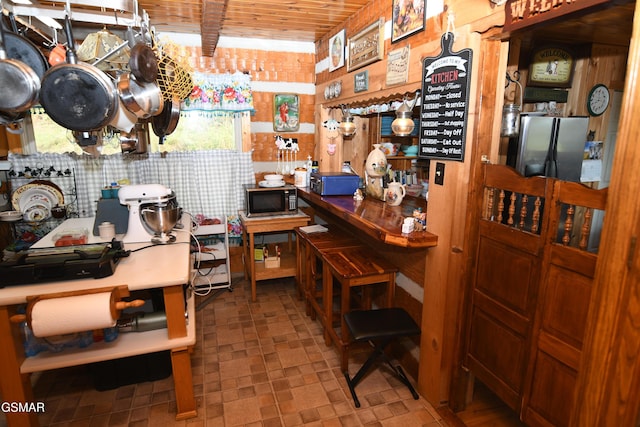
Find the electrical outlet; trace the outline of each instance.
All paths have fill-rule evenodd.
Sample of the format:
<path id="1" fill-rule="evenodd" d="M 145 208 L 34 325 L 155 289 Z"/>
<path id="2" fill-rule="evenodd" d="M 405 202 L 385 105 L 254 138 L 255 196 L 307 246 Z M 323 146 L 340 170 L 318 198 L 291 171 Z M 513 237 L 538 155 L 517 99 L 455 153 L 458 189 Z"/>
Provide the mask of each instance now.
<path id="1" fill-rule="evenodd" d="M 436 162 L 435 174 L 434 183 L 438 185 L 443 185 L 444 181 L 445 164 L 440 162 Z"/>

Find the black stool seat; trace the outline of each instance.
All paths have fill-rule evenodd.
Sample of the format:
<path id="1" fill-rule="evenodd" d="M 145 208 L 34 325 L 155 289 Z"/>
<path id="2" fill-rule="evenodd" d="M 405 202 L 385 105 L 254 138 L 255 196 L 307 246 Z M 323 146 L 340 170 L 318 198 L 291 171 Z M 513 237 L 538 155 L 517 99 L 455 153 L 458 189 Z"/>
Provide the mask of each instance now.
<path id="1" fill-rule="evenodd" d="M 351 335 L 355 341 L 366 341 L 374 339 L 395 338 L 417 335 L 421 332 L 419 327 L 407 312 L 401 308 L 385 308 L 374 310 L 362 310 L 349 312 L 345 314 L 345 320 L 349 328 Z"/>
<path id="2" fill-rule="evenodd" d="M 361 406 L 355 391 L 356 386 L 379 357 L 389 365 L 400 381 L 408 387 L 414 399 L 419 399 L 418 395 L 400 365 L 394 366 L 384 352 L 385 348 L 394 340 L 399 338 L 417 335 L 421 332 L 419 327 L 410 315 L 403 308 L 382 308 L 384 309 L 352 311 L 344 314 L 344 319 L 351 335 L 355 341 L 368 341 L 373 346 L 373 351 L 354 377 L 350 378 L 348 371 L 343 372 L 352 395 L 356 408 Z"/>

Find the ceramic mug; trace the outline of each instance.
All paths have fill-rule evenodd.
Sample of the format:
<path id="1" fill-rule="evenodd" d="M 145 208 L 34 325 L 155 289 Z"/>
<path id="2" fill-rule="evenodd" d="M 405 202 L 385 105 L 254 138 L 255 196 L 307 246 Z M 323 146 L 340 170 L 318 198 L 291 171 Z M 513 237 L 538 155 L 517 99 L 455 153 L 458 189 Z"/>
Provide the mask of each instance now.
<path id="1" fill-rule="evenodd" d="M 386 193 L 386 202 L 392 206 L 396 206 L 400 205 L 402 201 L 406 194 L 405 186 L 397 182 L 390 182 L 388 186 Z"/>

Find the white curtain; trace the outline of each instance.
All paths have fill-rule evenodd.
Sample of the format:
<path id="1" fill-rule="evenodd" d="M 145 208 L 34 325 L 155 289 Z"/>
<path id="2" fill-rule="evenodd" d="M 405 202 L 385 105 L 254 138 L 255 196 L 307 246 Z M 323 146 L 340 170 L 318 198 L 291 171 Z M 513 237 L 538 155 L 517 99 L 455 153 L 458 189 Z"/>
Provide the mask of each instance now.
<path id="1" fill-rule="evenodd" d="M 165 185 L 174 191 L 179 205 L 186 211 L 193 215 L 202 214 L 208 217 L 234 216 L 239 209 L 243 209 L 244 197 L 243 184 L 255 184 L 254 171 L 250 152 L 244 153 L 228 150 L 212 150 L 162 154 L 158 153 L 121 155 L 117 154 L 95 158 L 70 154 L 46 154 L 20 155 L 10 154 L 9 160 L 15 173 L 24 173 L 24 169 L 39 170 L 72 171 L 75 176 L 77 193 L 73 195 L 73 189 L 64 188 L 66 198 L 65 203 L 74 202 L 73 198 L 77 197 L 78 214 L 83 217 L 94 216 L 97 202 L 101 195 L 101 189 L 111 184 L 125 179 L 131 184 L 143 184 L 156 183 Z M 58 179 L 54 173 L 49 176 L 34 176 L 34 178 L 46 178 L 68 187 L 68 180 Z"/>

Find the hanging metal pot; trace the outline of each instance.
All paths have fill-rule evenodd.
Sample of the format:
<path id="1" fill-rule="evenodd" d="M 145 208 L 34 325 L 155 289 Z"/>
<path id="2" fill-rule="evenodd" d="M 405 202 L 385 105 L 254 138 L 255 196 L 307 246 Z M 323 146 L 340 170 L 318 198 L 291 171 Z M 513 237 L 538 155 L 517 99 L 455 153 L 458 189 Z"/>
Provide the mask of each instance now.
<path id="1" fill-rule="evenodd" d="M 164 105 L 162 93 L 158 85 L 154 82 L 149 83 L 145 82 L 139 82 L 129 73 L 123 73 L 118 76 L 117 85 L 118 92 L 122 102 L 127 109 L 141 119 L 145 119 L 160 114 Z"/>
<path id="2" fill-rule="evenodd" d="M 156 81 L 158 70 L 158 61 L 152 48 L 141 42 L 137 42 L 131 50 L 130 54 L 129 65 L 131 72 L 138 81 L 150 83 Z"/>
<path id="3" fill-rule="evenodd" d="M 6 32 L 3 40 L 7 58 L 17 60 L 29 66 L 38 76 L 41 80 L 46 71 L 49 67 L 46 58 L 37 46 L 25 36 L 19 34 L 17 25 L 14 14 L 11 12 L 8 14 L 13 32 Z"/>
<path id="4" fill-rule="evenodd" d="M 121 133 L 120 136 L 121 151 L 124 153 L 131 153 L 142 154 L 146 153 L 149 144 L 148 125 L 145 123 L 137 123 L 131 133 Z"/>
<path id="5" fill-rule="evenodd" d="M 159 144 L 163 144 L 166 136 L 171 134 L 177 126 L 180 115 L 180 100 L 174 97 L 164 101 L 164 105 L 162 113 L 152 118 L 152 128 L 154 132 L 159 138 Z"/>
<path id="6" fill-rule="evenodd" d="M 67 51 L 67 63 L 57 65 L 49 69 L 43 78 L 40 96 L 40 101 L 47 114 L 58 124 L 69 129 L 79 131 L 86 131 L 100 129 L 111 123 L 118 111 L 118 99 L 115 86 L 109 77 L 103 72 L 94 66 L 84 63 L 78 63 L 73 46 L 73 36 L 68 15 L 65 19 L 65 30 L 69 44 Z"/>
<path id="7" fill-rule="evenodd" d="M 0 110 L 9 113 L 18 113 L 26 111 L 37 102 L 41 83 L 40 79 L 33 69 L 21 61 L 13 59 L 8 59 L 4 43 L 4 31 L 0 26 L 0 94 Z"/>

